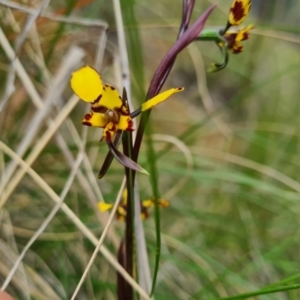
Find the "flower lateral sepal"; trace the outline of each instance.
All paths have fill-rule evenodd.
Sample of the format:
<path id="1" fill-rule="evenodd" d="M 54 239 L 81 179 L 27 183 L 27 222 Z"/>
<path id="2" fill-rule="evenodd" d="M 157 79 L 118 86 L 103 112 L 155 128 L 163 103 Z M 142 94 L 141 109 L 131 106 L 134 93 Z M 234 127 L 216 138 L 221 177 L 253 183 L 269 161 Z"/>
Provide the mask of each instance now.
<path id="1" fill-rule="evenodd" d="M 117 160 L 124 166 L 128 168 L 136 171 L 143 174 L 148 175 L 150 174 L 144 169 L 128 157 L 118 150 L 112 141 L 109 132 L 106 137 L 106 142 L 108 146 L 110 151 Z"/>
<path id="2" fill-rule="evenodd" d="M 102 179 L 108 170 L 113 160 L 114 156 L 111 151 L 108 151 L 97 177 L 98 179 Z M 118 148 L 119 145 L 122 137 L 123 131 L 119 130 L 118 130 L 114 138 L 113 143 L 116 148 Z"/>

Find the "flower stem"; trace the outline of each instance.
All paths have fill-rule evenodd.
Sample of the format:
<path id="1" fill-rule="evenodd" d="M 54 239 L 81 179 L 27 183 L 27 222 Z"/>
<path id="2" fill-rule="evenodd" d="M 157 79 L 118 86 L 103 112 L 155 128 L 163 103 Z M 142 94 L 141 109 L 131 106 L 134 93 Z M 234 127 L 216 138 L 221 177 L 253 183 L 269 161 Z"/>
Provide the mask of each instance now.
<path id="1" fill-rule="evenodd" d="M 133 170 L 125 167 L 126 180 L 127 196 L 126 221 L 125 244 L 126 269 L 129 275 L 133 276 L 133 263 L 134 253 L 133 249 L 134 241 L 133 242 L 134 236 L 134 200 L 133 202 L 134 189 Z M 124 132 L 122 139 L 123 145 L 123 150 L 125 155 L 130 158 L 132 157 L 132 132 Z M 133 290 L 131 286 L 126 283 L 126 299 L 130 300 L 133 299 Z"/>

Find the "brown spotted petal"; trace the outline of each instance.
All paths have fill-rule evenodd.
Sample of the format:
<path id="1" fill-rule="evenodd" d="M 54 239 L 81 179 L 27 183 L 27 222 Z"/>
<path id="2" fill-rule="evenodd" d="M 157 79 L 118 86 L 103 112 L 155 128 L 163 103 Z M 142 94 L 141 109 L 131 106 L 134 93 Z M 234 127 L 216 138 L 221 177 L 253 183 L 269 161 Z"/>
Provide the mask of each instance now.
<path id="1" fill-rule="evenodd" d="M 120 115 L 117 126 L 116 127 L 116 132 L 110 132 L 110 137 L 114 137 L 113 144 L 116 149 L 120 143 L 122 136 L 124 130 L 129 131 L 133 131 L 133 123 L 132 118 L 129 113 L 128 100 L 126 90 L 124 87 L 121 101 L 122 99 L 122 103 L 121 107 L 116 110 L 119 114 Z M 100 180 L 105 175 L 111 164 L 113 160 L 114 156 L 113 152 L 109 151 L 108 152 L 102 166 L 99 172 L 98 177 Z M 104 87 L 105 91 L 108 88 L 106 84 Z M 101 106 L 98 103 L 97 105 L 100 109 Z"/>
<path id="2" fill-rule="evenodd" d="M 99 113 L 91 112 L 87 114 L 86 114 L 83 119 L 82 122 L 83 125 L 97 127 L 104 128 L 108 122 L 106 118 L 103 114 Z"/>
<path id="3" fill-rule="evenodd" d="M 244 49 L 243 45 L 240 42 L 248 39 L 249 37 L 249 32 L 253 27 L 254 26 L 250 25 L 245 28 L 240 29 L 237 31 L 227 31 L 224 35 L 224 39 L 225 39 L 227 43 L 227 47 L 233 54 L 237 54 L 242 52 Z"/>
<path id="4" fill-rule="evenodd" d="M 251 0 L 234 0 L 230 8 L 228 23 L 231 25 L 229 26 L 236 26 L 242 23 L 249 13 L 251 6 Z"/>
<path id="5" fill-rule="evenodd" d="M 239 30 L 236 37 L 236 41 L 243 41 L 249 39 L 249 31 L 255 27 L 253 25 L 249 25 L 245 28 L 243 28 Z"/>
<path id="6" fill-rule="evenodd" d="M 123 103 L 121 98 L 118 92 L 113 86 L 106 84 L 105 84 L 103 88 L 103 92 L 102 93 L 99 97 L 98 101 L 96 101 L 92 104 L 94 109 L 94 110 L 99 106 L 105 107 L 108 109 L 112 109 L 121 108 L 121 107 Z"/>

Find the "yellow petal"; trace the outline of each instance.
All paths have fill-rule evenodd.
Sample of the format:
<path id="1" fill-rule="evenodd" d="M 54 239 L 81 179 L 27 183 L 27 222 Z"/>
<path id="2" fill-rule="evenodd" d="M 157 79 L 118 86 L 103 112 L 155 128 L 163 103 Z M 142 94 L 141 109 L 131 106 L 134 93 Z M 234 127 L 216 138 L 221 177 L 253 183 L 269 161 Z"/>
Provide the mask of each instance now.
<path id="1" fill-rule="evenodd" d="M 112 122 L 108 122 L 104 127 L 103 134 L 101 140 L 108 137 L 108 135 L 110 139 L 114 139 L 113 138 L 117 130 L 116 124 L 115 124 Z"/>
<path id="2" fill-rule="evenodd" d="M 145 111 L 166 100 L 173 94 L 179 92 L 183 91 L 185 89 L 182 87 L 178 88 L 173 88 L 157 95 L 154 98 L 150 99 L 144 103 L 143 104 L 141 108 L 141 111 Z"/>
<path id="3" fill-rule="evenodd" d="M 170 206 L 170 202 L 169 201 L 165 199 L 159 198 L 159 206 L 162 207 L 169 207 Z"/>
<path id="4" fill-rule="evenodd" d="M 98 209 L 102 212 L 104 212 L 110 210 L 113 206 L 113 204 L 111 204 L 103 202 L 99 202 L 98 205 Z"/>
<path id="5" fill-rule="evenodd" d="M 72 74 L 71 82 L 71 86 L 75 94 L 81 99 L 87 102 L 92 102 L 96 100 L 102 93 L 103 89 L 103 86 L 102 81 L 99 74 L 96 70 L 89 66 L 86 66 L 76 71 Z"/>
<path id="6" fill-rule="evenodd" d="M 150 199 L 142 201 L 142 206 L 146 208 L 148 208 L 154 206 L 154 202 L 153 199 Z"/>
<path id="7" fill-rule="evenodd" d="M 123 216 L 117 215 L 117 220 L 122 221 L 120 222 L 125 222 L 125 217 Z"/>
<path id="8" fill-rule="evenodd" d="M 154 203 L 154 199 L 150 199 L 142 201 L 142 206 L 146 208 L 153 207 L 155 202 Z M 169 201 L 165 199 L 159 198 L 158 201 L 159 206 L 162 207 L 168 207 L 170 206 L 170 202 Z"/>
<path id="9" fill-rule="evenodd" d="M 245 28 L 243 28 L 238 31 L 237 34 L 235 41 L 241 41 L 245 40 L 249 38 L 249 33 L 247 32 L 254 28 L 254 26 L 253 25 L 249 25 Z"/>
<path id="10" fill-rule="evenodd" d="M 237 42 L 236 41 L 230 49 L 233 54 L 238 54 L 244 51 L 244 47 L 241 43 Z"/>
<path id="11" fill-rule="evenodd" d="M 123 190 L 122 197 L 124 202 L 124 199 L 126 204 L 127 202 L 128 192 L 126 188 Z"/>
<path id="12" fill-rule="evenodd" d="M 126 188 L 123 190 L 121 203 L 120 205 L 123 207 L 126 207 L 127 204 L 128 192 Z"/>
<path id="13" fill-rule="evenodd" d="M 121 216 L 126 217 L 126 215 L 127 213 L 125 208 L 121 206 L 119 206 L 117 210 L 118 216 Z"/>
<path id="14" fill-rule="evenodd" d="M 132 131 L 133 129 L 133 122 L 130 116 L 126 116 L 120 115 L 119 121 L 118 124 L 118 129 L 125 131 L 125 130 Z"/>
<path id="15" fill-rule="evenodd" d="M 103 91 L 102 96 L 97 105 L 107 107 L 105 108 L 112 109 L 121 108 L 122 104 L 123 104 L 122 99 L 119 94 L 117 90 L 113 87 L 109 85 L 106 85 L 103 87 Z"/>
<path id="16" fill-rule="evenodd" d="M 234 0 L 230 8 L 229 17 L 229 19 L 228 20 L 231 26 L 236 26 L 242 23 L 249 13 L 251 6 L 251 0 Z"/>
<path id="17" fill-rule="evenodd" d="M 103 114 L 99 113 L 92 112 L 90 113 L 85 115 L 84 119 L 82 120 L 82 124 L 84 125 L 96 127 L 100 127 L 102 128 L 106 126 L 107 122 L 108 122 L 106 118 Z"/>
<path id="18" fill-rule="evenodd" d="M 144 212 L 143 212 L 140 214 L 141 220 L 144 220 L 148 218 L 148 214 L 147 214 Z"/>

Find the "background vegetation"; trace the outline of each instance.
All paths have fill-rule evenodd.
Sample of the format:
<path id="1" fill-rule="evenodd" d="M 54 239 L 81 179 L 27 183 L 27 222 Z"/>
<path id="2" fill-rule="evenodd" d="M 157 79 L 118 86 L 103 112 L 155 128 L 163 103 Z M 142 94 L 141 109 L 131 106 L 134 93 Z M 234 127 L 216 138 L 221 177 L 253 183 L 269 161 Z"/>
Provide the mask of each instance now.
<path id="1" fill-rule="evenodd" d="M 195 42 L 180 54 L 165 87 L 184 86 L 186 90 L 155 109 L 151 117 L 159 175 L 159 188 L 161 196 L 170 200 L 171 206 L 161 211 L 162 253 L 155 299 L 219 299 L 272 287 L 282 292 L 254 296 L 250 299 L 276 300 L 300 298 L 298 287 L 300 274 L 299 268 L 300 160 L 299 112 L 300 36 L 299 0 L 253 1 L 252 10 L 245 23 L 256 25 L 251 37 L 245 44 L 245 52 L 239 55 L 231 55 L 228 67 L 219 73 L 205 73 L 211 63 L 220 61 L 218 49 L 213 43 Z M 17 153 L 25 139 L 29 145 L 21 156 L 26 160 L 37 150 L 32 168 L 59 196 L 66 185 L 83 140 L 88 158 L 83 160 L 80 171 L 67 193 L 65 203 L 96 237 L 100 236 L 108 216 L 97 211 L 96 203 L 103 198 L 112 204 L 117 196 L 124 173 L 122 166 L 114 161 L 105 178 L 95 180 L 108 148 L 99 142 L 100 130 L 82 128 L 81 120 L 87 105 L 78 103 L 47 143 L 39 145 L 47 133 L 47 120 L 54 119 L 73 101 L 69 83 L 70 73 L 82 64 L 93 64 L 104 49 L 103 61 L 99 70 L 105 82 L 122 88 L 114 6 L 111 1 L 52 1 L 45 11 L 77 22 L 54 21 L 47 18 L 37 18 L 17 54 L 40 100 L 40 109 L 45 103 L 44 115 L 34 102 L 34 95 L 28 83 L 16 72 L 15 89 L 0 114 L 0 137 L 2 142 Z M 67 299 L 72 295 L 95 247 L 74 224 L 74 218 L 61 210 L 30 249 L 7 290 L 18 299 Z M 130 64 L 133 102 L 138 106 L 161 59 L 175 41 L 181 16 L 181 0 L 145 1 L 122 0 L 121 2 Z M 53 199 L 32 176 L 26 174 L 17 182 L 6 202 L 0 202 L 0 282 L 4 281 L 19 253 L 46 217 L 54 204 Z M 116 271 L 99 252 L 77 299 L 116 299 Z M 1 28 L 9 42 L 16 46 L 22 34 L 28 14 L 4 5 L 0 0 Z M 1 37 L 0 58 L 0 88 L 4 99 L 11 64 Z M 105 240 L 105 246 L 115 255 L 124 229 L 124 224 L 115 220 Z M 205 25 L 221 27 L 225 25 L 231 0 L 222 0 Z M 155 230 L 153 216 L 144 222 L 150 265 L 153 271 L 155 251 Z M 153 196 L 148 177 L 139 174 L 138 179 L 141 200 Z M 192 20 L 201 14 L 213 1 L 197 0 Z M 11 158 L 1 151 L 2 184 L 5 180 L 4 171 L 11 169 Z M 103 20 L 109 24 L 107 32 L 99 24 L 84 24 L 85 19 Z M 147 169 L 148 164 L 144 145 L 138 163 Z M 42 1 L 22 1 L 25 7 L 40 7 Z M 22 173 L 18 167 L 6 184 L 6 188 Z M 75 46 L 82 48 L 85 56 L 73 51 Z M 32 139 L 29 134 L 37 129 Z"/>

